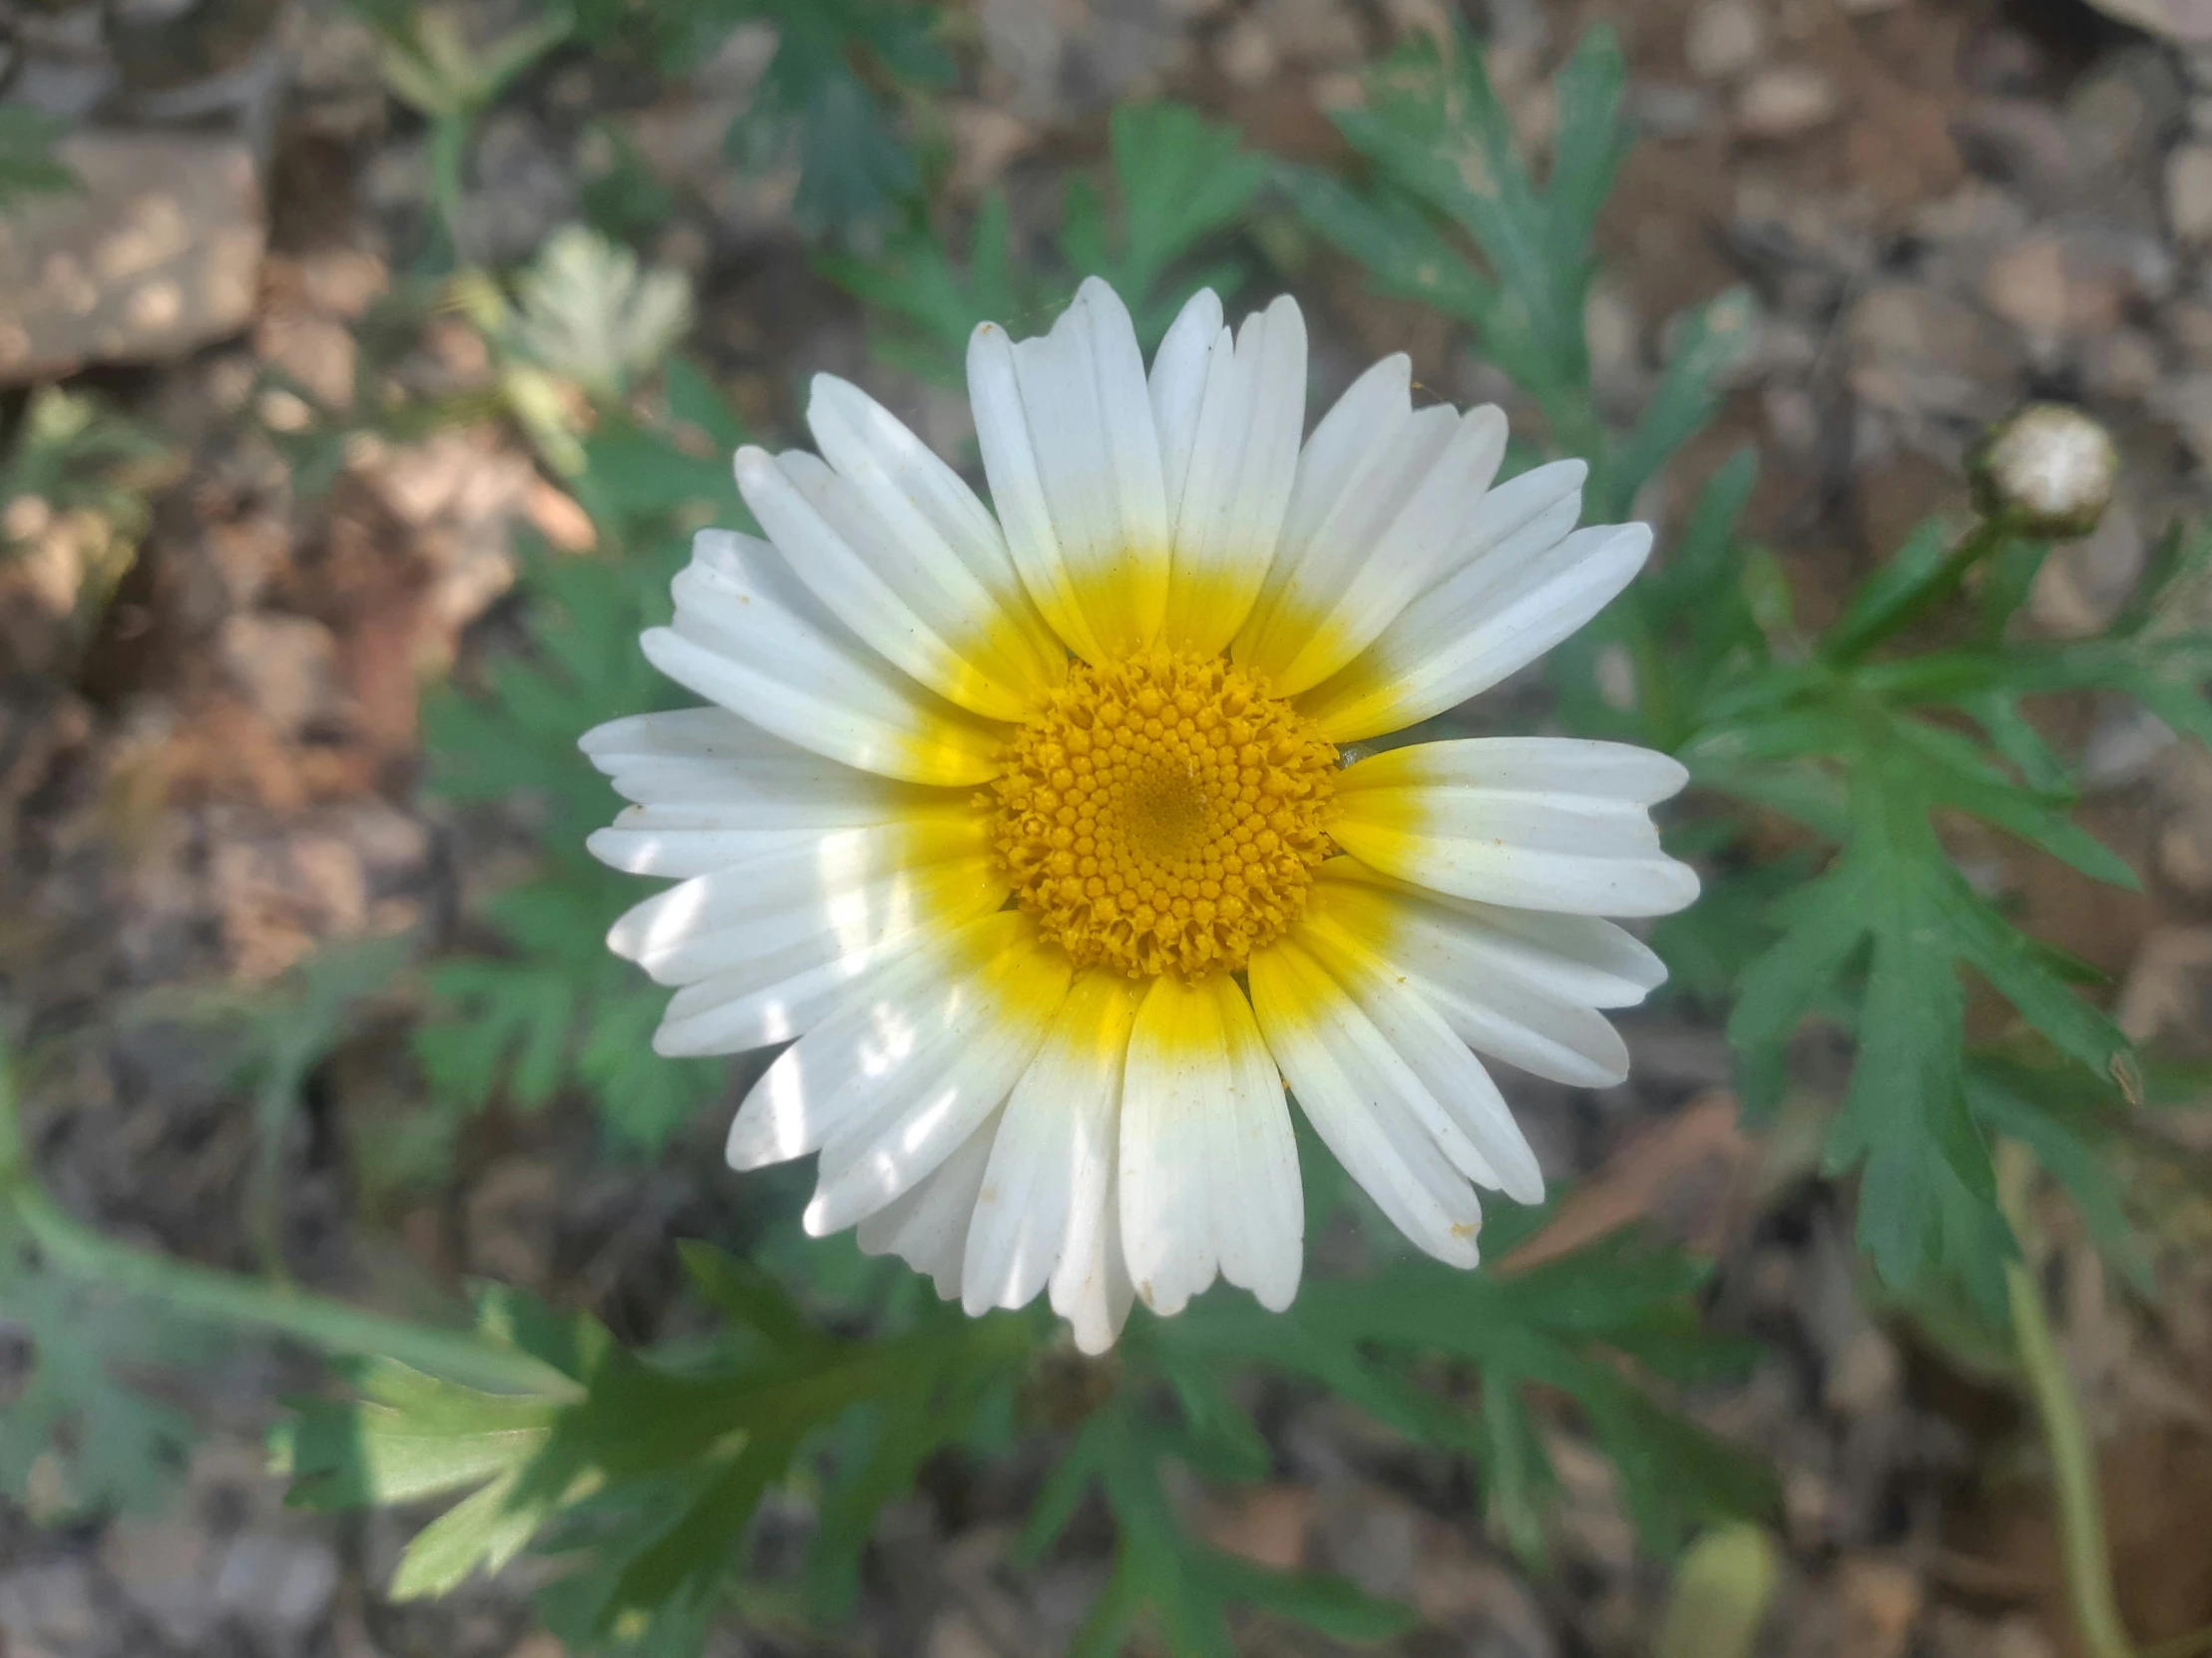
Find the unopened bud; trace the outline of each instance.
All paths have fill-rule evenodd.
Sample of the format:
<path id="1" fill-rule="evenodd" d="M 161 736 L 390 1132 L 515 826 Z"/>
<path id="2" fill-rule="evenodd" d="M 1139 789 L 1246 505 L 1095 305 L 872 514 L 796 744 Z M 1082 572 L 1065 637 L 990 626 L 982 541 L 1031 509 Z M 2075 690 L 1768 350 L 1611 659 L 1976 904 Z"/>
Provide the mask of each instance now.
<path id="1" fill-rule="evenodd" d="M 2085 535 L 2094 529 L 2111 503 L 2119 463 L 2116 449 L 2104 427 L 2082 411 L 2060 403 L 2032 403 L 1991 430 L 1969 465 L 1979 507 L 1987 516 L 2001 519 L 2028 536 L 2068 539 Z"/>

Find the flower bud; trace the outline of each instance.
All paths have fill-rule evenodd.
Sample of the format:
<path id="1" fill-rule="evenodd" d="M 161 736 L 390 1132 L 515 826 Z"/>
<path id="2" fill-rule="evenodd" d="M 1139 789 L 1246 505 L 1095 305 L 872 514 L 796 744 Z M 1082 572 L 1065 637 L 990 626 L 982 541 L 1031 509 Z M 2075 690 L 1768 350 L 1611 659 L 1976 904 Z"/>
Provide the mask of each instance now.
<path id="1" fill-rule="evenodd" d="M 1978 507 L 1985 515 L 2002 520 L 2025 535 L 2062 539 L 2081 537 L 2093 530 L 2111 503 L 2118 467 L 2118 454 L 2106 430 L 2086 413 L 2064 404 L 2031 403 L 1990 431 L 1969 464 Z"/>

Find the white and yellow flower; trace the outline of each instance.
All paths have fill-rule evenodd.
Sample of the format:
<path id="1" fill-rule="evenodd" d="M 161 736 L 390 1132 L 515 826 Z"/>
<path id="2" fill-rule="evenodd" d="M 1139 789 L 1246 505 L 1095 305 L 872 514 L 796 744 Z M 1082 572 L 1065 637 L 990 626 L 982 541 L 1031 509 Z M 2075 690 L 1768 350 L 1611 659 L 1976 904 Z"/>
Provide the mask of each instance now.
<path id="1" fill-rule="evenodd" d="M 1186 305 L 1147 370 L 1121 301 L 1093 279 L 1046 336 L 1018 343 L 989 323 L 973 336 L 968 378 L 995 515 L 946 463 L 855 386 L 818 376 L 807 414 L 820 453 L 740 451 L 736 477 L 768 540 L 706 531 L 674 585 L 674 624 L 644 635 L 651 661 L 713 705 L 602 725 L 583 745 L 632 805 L 591 846 L 618 869 L 679 880 L 618 923 L 610 943 L 675 992 L 656 1041 L 665 1054 L 717 1054 L 788 1041 L 735 1116 L 727 1156 L 741 1170 L 818 1152 L 811 1233 L 858 1225 L 863 1248 L 899 1253 L 972 1311 L 1024 1305 L 1045 1288 L 1087 1351 L 1111 1344 L 1134 1298 L 1171 1315 L 1220 1275 L 1280 1310 L 1301 1278 L 1304 1215 L 1286 1084 L 1321 1138 L 1408 1238 L 1445 1262 L 1475 1265 L 1482 1187 L 1537 1201 L 1543 1174 L 1476 1050 L 1548 1078 L 1601 1087 L 1626 1075 L 1626 1048 L 1598 1010 L 1635 1004 L 1664 977 L 1656 957 L 1603 916 L 1658 916 L 1692 900 L 1696 876 L 1663 853 L 1647 811 L 1686 780 L 1667 756 L 1607 743 L 1524 737 L 1423 742 L 1342 764 L 1340 753 L 1450 708 L 1523 666 L 1589 620 L 1642 566 L 1651 537 L 1640 524 L 1576 530 L 1584 465 L 1559 461 L 1492 488 L 1507 438 L 1499 410 L 1412 406 L 1408 359 L 1394 355 L 1362 374 L 1302 443 L 1307 342 L 1297 305 L 1285 296 L 1229 331 L 1210 292 Z"/>

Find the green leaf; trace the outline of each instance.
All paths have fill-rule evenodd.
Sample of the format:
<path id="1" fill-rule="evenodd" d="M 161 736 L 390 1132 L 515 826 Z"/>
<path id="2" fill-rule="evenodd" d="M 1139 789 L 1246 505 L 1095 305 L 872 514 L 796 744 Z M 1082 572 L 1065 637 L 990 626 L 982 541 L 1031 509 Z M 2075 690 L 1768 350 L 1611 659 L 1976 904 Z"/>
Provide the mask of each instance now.
<path id="1" fill-rule="evenodd" d="M 610 412 L 583 444 L 586 468 L 577 481 L 579 494 L 596 521 L 618 525 L 672 518 L 723 525 L 745 524 L 749 518 L 735 487 L 732 460 L 734 447 L 716 443 L 712 452 L 695 452 L 675 447 L 666 438 L 618 413 Z"/>
<path id="2" fill-rule="evenodd" d="M 451 1593 L 479 1570 L 488 1577 L 502 1570 L 522 1552 L 545 1519 L 544 1509 L 515 1500 L 519 1469 L 510 1467 L 429 1524 L 408 1543 L 387 1591 L 393 1601 L 433 1598 Z"/>
<path id="3" fill-rule="evenodd" d="M 1743 971 L 1740 992 L 1726 1028 L 1730 1041 L 1742 1049 L 1758 1049 L 1784 1040 L 1812 1009 L 1818 997 L 1856 955 L 1871 929 L 1872 869 L 1848 861 L 1820 880 L 1790 896 L 1772 917 L 1786 927 L 1781 937 Z"/>
<path id="4" fill-rule="evenodd" d="M 220 1335 L 203 1324 L 177 1317 L 150 1298 L 123 1294 L 40 1261 L 26 1240 L 12 1235 L 11 1215 L 0 1209 L 0 1321 L 29 1340 L 29 1368 L 0 1409 L 0 1492 L 31 1509 L 36 1520 L 47 1523 L 71 1520 L 113 1506 L 149 1509 L 163 1497 L 198 1433 L 191 1418 L 148 1385 L 147 1371 L 202 1364 L 221 1350 Z"/>
<path id="5" fill-rule="evenodd" d="M 2112 623 L 2110 633 L 2117 638 L 2135 638 L 2150 631 L 2171 598 L 2201 585 L 2208 571 L 2212 571 L 2212 523 L 2175 521 L 2161 537 L 2134 588 Z"/>
<path id="6" fill-rule="evenodd" d="M 1619 167 L 1633 140 L 1620 111 L 1627 78 L 1625 61 L 1613 30 L 1600 24 L 1587 30 L 1553 84 L 1558 116 L 1547 192 L 1551 219 L 1552 259 L 1563 265 L 1585 257 L 1600 213 L 1610 194 Z"/>
<path id="7" fill-rule="evenodd" d="M 1291 200 L 1314 227 L 1368 267 L 1385 290 L 1425 298 L 1474 325 L 1483 353 L 1527 391 L 1543 412 L 1554 447 L 1591 461 L 1590 497 L 1602 505 L 1618 498 L 1609 478 L 1612 449 L 1591 397 L 1583 315 L 1592 269 L 1590 233 L 1626 142 L 1618 108 L 1624 73 L 1617 45 L 1606 30 L 1589 31 L 1553 88 L 1561 119 L 1550 175 L 1541 188 L 1517 148 L 1511 121 L 1491 84 L 1480 45 L 1461 26 L 1447 63 L 1431 41 L 1412 41 L 1370 78 L 1368 108 L 1331 114 L 1348 141 L 1375 169 L 1377 183 L 1357 197 L 1312 175 L 1285 175 Z M 1682 378 L 1635 464 L 1652 466 L 1681 437 L 1697 365 L 1685 360 Z M 1463 233 L 1480 256 L 1480 267 L 1420 220 L 1426 215 Z"/>
<path id="8" fill-rule="evenodd" d="M 1720 383 L 1756 343 L 1757 309 L 1749 289 L 1735 288 L 1718 296 L 1682 317 L 1674 346 L 1659 383 L 1633 433 L 1620 447 L 1604 474 L 1609 496 L 1597 509 L 1606 518 L 1631 512 L 1638 490 L 1664 467 L 1684 443 L 1709 424 L 1718 409 Z"/>
<path id="9" fill-rule="evenodd" d="M 19 104 L 0 105 L 0 210 L 28 196 L 66 193 L 79 187 L 75 174 L 53 154 L 56 146 L 67 130 L 65 124 L 39 111 Z"/>
<path id="10" fill-rule="evenodd" d="M 1208 121 L 1187 105 L 1118 105 L 1109 123 L 1112 164 L 1122 208 L 1119 246 L 1110 255 L 1102 247 L 1075 263 L 1106 277 L 1137 317 L 1139 338 L 1148 343 L 1162 335 L 1184 294 L 1156 291 L 1169 268 L 1242 214 L 1270 171 L 1266 159 L 1243 151 L 1235 128 Z"/>
<path id="11" fill-rule="evenodd" d="M 1834 660 L 1846 657 L 1889 630 L 1899 618 L 1921 602 L 1946 574 L 1957 535 L 1956 527 L 1937 517 L 1923 521 L 1887 562 L 1857 592 L 1843 615 L 1822 637 L 1822 651 Z"/>
<path id="12" fill-rule="evenodd" d="M 795 147 L 801 171 L 792 214 L 804 231 L 863 243 L 881 231 L 920 193 L 920 174 L 894 111 L 870 89 L 869 79 L 891 79 L 919 88 L 941 86 L 952 79 L 953 61 L 934 37 L 940 20 L 937 7 L 901 0 L 753 0 L 742 9 L 775 24 L 777 46 L 748 106 L 728 130 L 727 149 L 748 166 L 759 167 Z M 855 65 L 867 65 L 872 73 L 865 80 Z"/>
<path id="13" fill-rule="evenodd" d="M 792 1475 L 801 1451 L 851 1419 L 874 1424 L 856 1458 L 832 1480 L 822 1522 L 833 1575 L 848 1572 L 881 1504 L 908 1488 L 923 1458 L 952 1439 L 1029 1352 L 1029 1327 L 1014 1319 L 967 1320 L 956 1308 L 939 1309 L 906 1334 L 864 1343 L 840 1340 L 806 1328 L 786 1299 L 746 1266 L 703 1246 L 689 1246 L 685 1264 L 716 1304 L 738 1311 L 744 1324 L 664 1361 L 625 1350 L 588 1316 L 555 1314 L 511 1290 L 486 1297 L 478 1322 L 486 1340 L 531 1351 L 583 1386 L 580 1398 L 491 1393 L 446 1383 L 383 1360 L 352 1368 L 355 1397 L 300 1402 L 282 1446 L 295 1503 L 329 1509 L 464 1493 L 411 1541 L 391 1588 L 396 1598 L 448 1593 L 474 1573 L 495 1571 L 539 1539 L 568 1573 L 555 1598 L 563 1624 L 672 1652 L 691 1652 L 764 1493 Z"/>
<path id="14" fill-rule="evenodd" d="M 1740 1370 L 1753 1354 L 1743 1345 L 1704 1337 L 1691 1299 L 1704 1270 L 1678 1256 L 1609 1244 L 1577 1252 L 1511 1279 L 1455 1272 L 1423 1257 L 1408 1257 L 1367 1279 L 1308 1282 L 1290 1313 L 1271 1316 L 1241 1301 L 1210 1295 L 1178 1319 L 1147 1328 L 1164 1369 L 1221 1375 L 1232 1360 L 1308 1376 L 1404 1434 L 1472 1454 L 1486 1477 L 1493 1508 L 1533 1548 L 1536 1505 L 1552 1476 L 1522 1393 L 1531 1385 L 1556 1389 L 1577 1401 L 1604 1450 L 1621 1467 L 1625 1492 L 1648 1546 L 1663 1550 L 1710 1517 L 1762 1511 L 1772 1502 L 1771 1483 L 1755 1461 L 1669 1414 L 1624 1375 L 1619 1360 L 1632 1359 L 1646 1374 L 1684 1379 Z M 1412 1366 L 1431 1357 L 1472 1364 L 1481 1380 L 1481 1414 L 1472 1418 L 1411 1384 Z M 1184 1424 L 1171 1443 L 1178 1457 L 1203 1457 L 1202 1423 L 1191 1422 L 1186 1405 Z"/>
<path id="15" fill-rule="evenodd" d="M 948 387 L 965 384 L 965 356 L 974 327 L 987 320 L 1008 322 L 1037 313 L 1046 293 L 1028 271 L 1016 272 L 1011 257 L 1011 218 L 1003 192 L 986 193 L 974 223 L 965 271 L 956 264 L 941 239 L 924 227 L 894 238 L 879 258 L 865 258 L 828 252 L 816 254 L 816 267 L 875 311 L 878 350 L 886 360 Z"/>
<path id="16" fill-rule="evenodd" d="M 2083 1107 L 2084 1090 L 2071 1071 L 1987 1057 L 1969 1062 L 1966 1085 L 1971 1105 L 1991 1134 L 2020 1141 L 2065 1189 L 2100 1251 L 2138 1294 L 2149 1300 L 2157 1294 L 2155 1268 L 2125 1209 L 2121 1185 L 2100 1151 L 2127 1102 L 2114 1090 L 2103 1095 L 2098 1106 Z"/>
<path id="17" fill-rule="evenodd" d="M 1032 333 L 1067 301 L 1084 275 L 1106 278 L 1130 310 L 1141 343 L 1154 345 L 1190 292 L 1208 285 L 1230 298 L 1246 277 L 1240 264 L 1217 262 L 1190 269 L 1189 261 L 1242 215 L 1269 173 L 1267 160 L 1243 151 L 1237 130 L 1207 120 L 1187 105 L 1120 105 L 1109 122 L 1115 211 L 1082 178 L 1072 182 L 1064 198 L 1057 245 L 1066 270 L 1036 270 L 1015 259 L 1011 216 L 1003 192 L 987 192 L 978 210 L 963 265 L 933 226 L 919 220 L 891 238 L 881 257 L 819 253 L 816 267 L 876 311 L 880 351 L 886 359 L 944 385 L 961 385 L 970 336 L 979 322 L 994 321 Z"/>
<path id="18" fill-rule="evenodd" d="M 590 830 L 613 816 L 621 803 L 576 745 L 580 734 L 615 713 L 668 706 L 678 695 L 643 658 L 637 635 L 667 615 L 666 583 L 685 543 L 650 529 L 663 515 L 682 512 L 707 472 L 688 455 L 611 487 L 600 481 L 618 463 L 602 450 L 582 491 L 607 511 L 619 500 L 630 540 L 645 542 L 647 556 L 624 559 L 527 551 L 523 569 L 531 653 L 497 660 L 485 675 L 490 694 L 474 697 L 449 689 L 427 699 L 423 716 L 431 789 L 454 800 L 536 808 L 546 872 L 489 900 L 482 916 L 508 953 L 450 957 L 428 970 L 433 1012 L 414 1034 L 414 1049 L 437 1096 L 462 1110 L 481 1110 L 503 1093 L 525 1108 L 542 1106 L 567 1086 L 589 1094 L 615 1138 L 647 1149 L 659 1145 L 722 1086 L 725 1069 L 715 1061 L 663 1059 L 650 1046 L 665 996 L 606 950 L 610 924 L 644 896 L 634 882 L 600 866 L 584 845 Z M 705 386 L 675 380 L 693 425 L 733 420 Z M 618 443 L 660 451 L 658 438 L 617 421 Z"/>
<path id="19" fill-rule="evenodd" d="M 1211 1555 L 1204 1567 L 1215 1580 L 1222 1600 L 1234 1600 L 1302 1623 L 1334 1640 L 1358 1643 L 1380 1642 L 1408 1632 L 1422 1622 L 1412 1607 L 1371 1595 L 1348 1580 L 1330 1574 L 1271 1570 L 1228 1555 Z"/>
<path id="20" fill-rule="evenodd" d="M 693 1287 L 734 1328 L 752 1331 L 778 1350 L 806 1350 L 817 1346 L 822 1338 L 808 1326 L 804 1312 L 782 1285 L 756 1264 L 698 1240 L 678 1243 L 678 1256 Z"/>
<path id="21" fill-rule="evenodd" d="M 1367 264 L 1378 289 L 1390 296 L 1416 300 L 1486 330 L 1502 302 L 1497 285 L 1467 262 L 1425 214 L 1403 197 L 1389 194 L 1363 195 L 1326 173 L 1281 163 L 1273 174 L 1277 184 L 1303 218 L 1328 241 Z"/>

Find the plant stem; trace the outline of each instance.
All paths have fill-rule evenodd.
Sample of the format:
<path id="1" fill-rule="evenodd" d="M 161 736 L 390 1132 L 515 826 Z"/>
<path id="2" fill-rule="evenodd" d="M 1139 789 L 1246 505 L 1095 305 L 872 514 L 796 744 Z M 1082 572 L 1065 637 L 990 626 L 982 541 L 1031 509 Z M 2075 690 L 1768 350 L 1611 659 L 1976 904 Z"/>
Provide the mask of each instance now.
<path id="1" fill-rule="evenodd" d="M 2034 1168 L 2030 1152 L 2016 1142 L 2004 1141 L 1997 1148 L 1997 1176 L 2003 1207 L 2021 1246 L 2021 1257 L 2006 1264 L 2005 1277 L 2017 1356 L 2038 1416 L 2052 1467 L 2053 1493 L 2068 1598 L 2086 1658 L 2139 1658 L 2122 1621 L 2112 1586 L 2101 1496 L 2094 1453 L 2075 1393 L 2056 1346 L 2037 1279 L 2035 1243 L 2027 1215 L 2027 1195 Z"/>
<path id="2" fill-rule="evenodd" d="M 491 1391 L 581 1397 L 579 1385 L 534 1356 L 486 1342 L 471 1333 L 426 1326 L 359 1309 L 326 1297 L 291 1290 L 113 1242 L 66 1213 L 40 1190 L 26 1182 L 12 1192 L 12 1208 L 50 1261 L 70 1273 L 157 1301 L 173 1311 L 202 1319 L 255 1326 L 295 1338 L 328 1352 L 389 1359 L 461 1384 Z"/>
<path id="3" fill-rule="evenodd" d="M 386 1358 L 470 1387 L 570 1399 L 583 1396 L 579 1384 L 530 1354 L 483 1340 L 470 1332 L 437 1328 L 358 1309 L 336 1300 L 182 1261 L 113 1241 L 64 1211 L 38 1184 L 21 1138 L 7 1056 L 0 1050 L 0 1218 L 19 1221 L 50 1264 L 71 1274 L 158 1302 L 172 1311 L 205 1320 L 253 1326 L 292 1337 L 330 1353 Z"/>
<path id="4" fill-rule="evenodd" d="M 1860 635 L 1838 643 L 1831 655 L 1839 666 L 1862 660 L 1872 649 L 1928 615 L 1958 591 L 1973 569 L 2003 546 L 2012 534 L 2008 523 L 1996 517 L 1981 517 L 1934 574 L 1921 588 L 1888 613 L 1875 619 Z"/>
<path id="5" fill-rule="evenodd" d="M 470 264 L 463 229 L 463 168 L 472 125 L 471 114 L 441 114 L 431 120 L 427 145 L 433 203 L 455 266 Z"/>
<path id="6" fill-rule="evenodd" d="M 2208 1626 L 2172 1640 L 2161 1642 L 2142 1651 L 2139 1658 L 2196 1658 L 2212 1649 L 2212 1626 Z"/>

